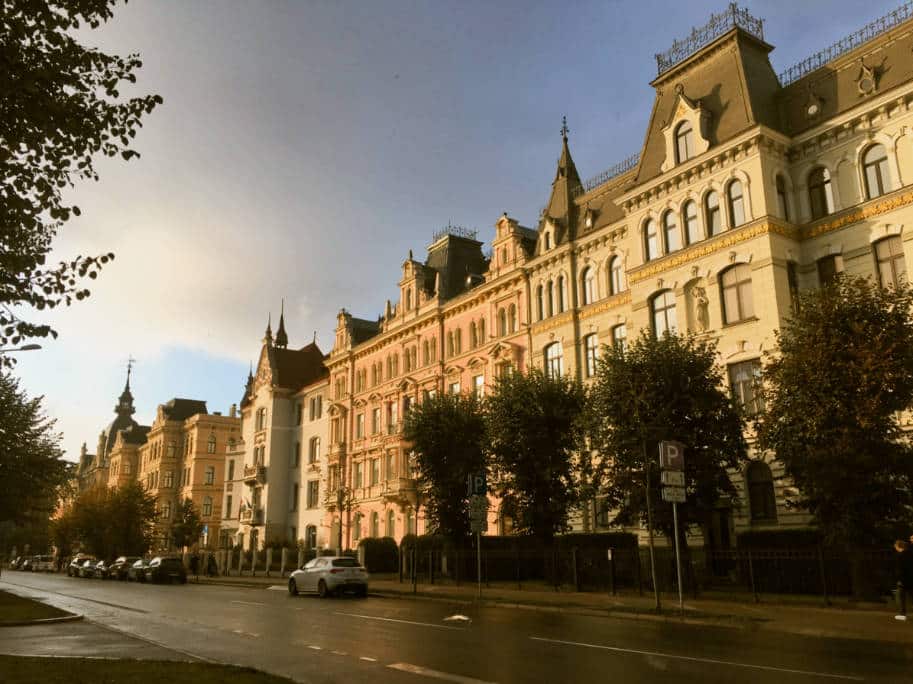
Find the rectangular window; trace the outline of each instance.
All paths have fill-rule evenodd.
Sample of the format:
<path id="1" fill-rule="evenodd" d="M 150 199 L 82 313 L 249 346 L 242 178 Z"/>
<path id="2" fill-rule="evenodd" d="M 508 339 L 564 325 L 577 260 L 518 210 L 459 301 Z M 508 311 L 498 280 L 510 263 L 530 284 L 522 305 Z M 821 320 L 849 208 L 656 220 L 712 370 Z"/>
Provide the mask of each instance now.
<path id="1" fill-rule="evenodd" d="M 457 382 L 453 382 L 449 384 L 448 390 L 450 394 L 455 395 L 461 393 L 461 388 L 460 383 L 458 380 Z"/>
<path id="2" fill-rule="evenodd" d="M 481 399 L 484 395 L 484 375 L 478 375 L 473 377 L 472 381 L 473 385 L 473 393 L 475 397 Z"/>
<path id="3" fill-rule="evenodd" d="M 359 462 L 354 464 L 354 488 L 362 488 L 364 483 L 363 478 L 363 462 Z"/>
<path id="4" fill-rule="evenodd" d="M 364 429 L 365 427 L 365 415 L 362 413 L 356 415 L 356 419 L 355 434 L 356 439 L 362 439 L 365 435 Z"/>
<path id="5" fill-rule="evenodd" d="M 378 484 L 380 480 L 380 459 L 375 458 L 370 461 L 371 470 L 370 475 L 370 483 L 372 486 Z"/>
<path id="6" fill-rule="evenodd" d="M 299 401 L 296 405 L 296 424 L 301 425 L 303 421 L 303 405 Z"/>
<path id="7" fill-rule="evenodd" d="M 290 458 L 291 463 L 290 464 L 292 468 L 297 468 L 300 463 L 300 456 L 301 446 L 299 441 L 296 441 L 293 447 L 291 459 Z"/>
<path id="8" fill-rule="evenodd" d="M 388 452 L 385 456 L 385 467 L 386 479 L 390 480 L 394 479 L 396 475 L 395 464 L 395 457 L 394 452 Z"/>
<path id="9" fill-rule="evenodd" d="M 387 403 L 387 434 L 395 434 L 398 429 L 398 402 L 392 401 Z"/>
<path id="10" fill-rule="evenodd" d="M 623 351 L 627 348 L 627 344 L 626 327 L 623 323 L 612 328 L 612 336 L 613 346 Z"/>
<path id="11" fill-rule="evenodd" d="M 799 286 L 798 281 L 797 266 L 795 262 L 789 261 L 791 262 L 787 262 L 787 273 L 788 287 L 790 298 L 790 303 L 793 313 L 796 314 L 799 312 Z"/>
<path id="12" fill-rule="evenodd" d="M 820 286 L 824 287 L 833 284 L 839 272 L 838 268 L 837 257 L 833 255 L 818 260 L 817 267 Z"/>
<path id="13" fill-rule="evenodd" d="M 322 397 L 318 396 L 310 399 L 310 420 L 312 421 L 320 419 L 322 415 Z"/>
<path id="14" fill-rule="evenodd" d="M 902 283 L 906 282 L 906 267 L 901 238 L 897 236 L 893 236 L 881 240 L 875 244 L 875 253 L 880 284 L 883 288 L 890 287 L 897 287 Z"/>
<path id="15" fill-rule="evenodd" d="M 403 417 L 407 416 L 412 407 L 413 402 L 413 398 L 409 396 L 403 397 Z"/>
<path id="16" fill-rule="evenodd" d="M 596 333 L 585 336 L 585 370 L 587 379 L 595 376 L 596 372 L 598 357 L 598 341 Z"/>
<path id="17" fill-rule="evenodd" d="M 230 460 L 228 463 L 228 476 L 227 480 L 230 481 L 234 480 L 235 464 L 235 460 Z"/>
<path id="18" fill-rule="evenodd" d="M 233 498 L 231 494 L 226 497 L 226 509 L 224 512 L 224 517 L 227 519 L 232 517 L 231 510 L 232 512 Z"/>
<path id="19" fill-rule="evenodd" d="M 318 507 L 319 503 L 318 499 L 319 493 L 319 481 L 315 480 L 307 482 L 307 500 L 306 504 L 308 509 L 313 509 Z"/>
<path id="20" fill-rule="evenodd" d="M 381 429 L 381 410 L 378 406 L 372 410 L 372 415 L 371 428 L 372 434 L 378 434 Z"/>
<path id="21" fill-rule="evenodd" d="M 730 365 L 729 370 L 730 385 L 733 398 L 737 400 L 747 415 L 756 415 L 764 409 L 762 399 L 758 392 L 761 372 L 761 363 L 759 359 L 752 360 Z"/>

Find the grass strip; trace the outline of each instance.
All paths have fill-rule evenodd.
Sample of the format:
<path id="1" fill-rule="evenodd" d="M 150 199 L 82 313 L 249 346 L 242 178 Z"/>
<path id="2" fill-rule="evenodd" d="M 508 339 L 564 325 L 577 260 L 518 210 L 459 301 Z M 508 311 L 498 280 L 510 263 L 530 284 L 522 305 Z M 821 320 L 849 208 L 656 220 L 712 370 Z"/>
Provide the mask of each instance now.
<path id="1" fill-rule="evenodd" d="M 292 680 L 272 675 L 250 668 L 222 665 L 168 661 L 112 660 L 77 658 L 58 658 L 0 655 L 0 671 L 4 684 L 98 684 L 113 682 L 138 681 L 157 681 L 172 684 L 221 684 L 227 682 L 234 684 L 292 684 Z"/>
<path id="2" fill-rule="evenodd" d="M 48 605 L 42 602 L 18 596 L 4 591 L 0 591 L 0 625 L 19 622 L 68 616 L 68 613 Z"/>

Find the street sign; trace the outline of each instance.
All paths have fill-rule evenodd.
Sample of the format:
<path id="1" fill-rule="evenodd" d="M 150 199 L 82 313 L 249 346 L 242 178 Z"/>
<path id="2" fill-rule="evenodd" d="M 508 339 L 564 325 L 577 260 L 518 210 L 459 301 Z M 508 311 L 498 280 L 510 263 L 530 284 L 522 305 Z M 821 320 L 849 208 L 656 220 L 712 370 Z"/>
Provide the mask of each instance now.
<path id="1" fill-rule="evenodd" d="M 678 503 L 685 503 L 686 499 L 686 491 L 684 487 L 676 487 L 664 486 L 662 489 L 662 499 L 667 502 Z"/>
<path id="2" fill-rule="evenodd" d="M 659 444 L 659 458 L 661 468 L 665 470 L 676 470 L 680 471 L 684 469 L 684 445 L 678 442 L 670 441 L 661 441 Z"/>
<path id="3" fill-rule="evenodd" d="M 661 483 L 668 486 L 685 487 L 685 480 L 684 473 L 680 471 L 665 470 L 661 472 Z"/>
<path id="4" fill-rule="evenodd" d="M 487 515 L 488 507 L 488 501 L 487 496 L 481 495 L 471 496 L 469 502 L 470 514 L 473 516 L 483 517 Z"/>
<path id="5" fill-rule="evenodd" d="M 468 476 L 467 491 L 468 496 L 477 496 L 487 494 L 487 485 L 485 472 L 481 472 L 479 473 L 474 473 Z"/>
<path id="6" fill-rule="evenodd" d="M 481 533 L 487 531 L 487 519 L 477 519 L 472 518 L 470 522 L 471 528 L 471 533 Z"/>

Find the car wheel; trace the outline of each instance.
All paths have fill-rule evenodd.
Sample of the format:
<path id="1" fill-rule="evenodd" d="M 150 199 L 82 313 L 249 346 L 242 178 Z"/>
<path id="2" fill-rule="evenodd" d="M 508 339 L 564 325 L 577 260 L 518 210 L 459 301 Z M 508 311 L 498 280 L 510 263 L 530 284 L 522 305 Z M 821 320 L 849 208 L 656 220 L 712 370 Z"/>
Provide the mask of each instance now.
<path id="1" fill-rule="evenodd" d="M 330 592 L 324 580 L 321 579 L 318 584 L 318 589 L 317 587 L 318 594 L 321 598 L 325 598 L 329 596 Z"/>
<path id="2" fill-rule="evenodd" d="M 299 594 L 296 582 L 294 578 L 290 578 L 288 584 L 288 591 L 291 596 L 296 596 Z"/>

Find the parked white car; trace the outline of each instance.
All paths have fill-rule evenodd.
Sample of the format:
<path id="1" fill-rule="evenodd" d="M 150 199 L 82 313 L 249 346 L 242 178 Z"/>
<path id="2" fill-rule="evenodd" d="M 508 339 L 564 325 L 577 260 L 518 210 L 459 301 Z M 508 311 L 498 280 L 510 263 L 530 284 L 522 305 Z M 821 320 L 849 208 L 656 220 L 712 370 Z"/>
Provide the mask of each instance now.
<path id="1" fill-rule="evenodd" d="M 56 570 L 56 565 L 53 556 L 45 555 L 35 556 L 32 565 L 32 571 L 52 572 Z"/>
<path id="2" fill-rule="evenodd" d="M 368 574 L 365 568 L 358 563 L 357 559 L 346 556 L 335 556 L 333 557 L 318 557 L 305 564 L 302 569 L 294 571 L 289 577 L 288 586 L 289 593 L 294 596 L 301 592 L 315 592 L 323 598 L 338 592 L 352 592 L 359 596 L 366 596 L 368 589 Z"/>

